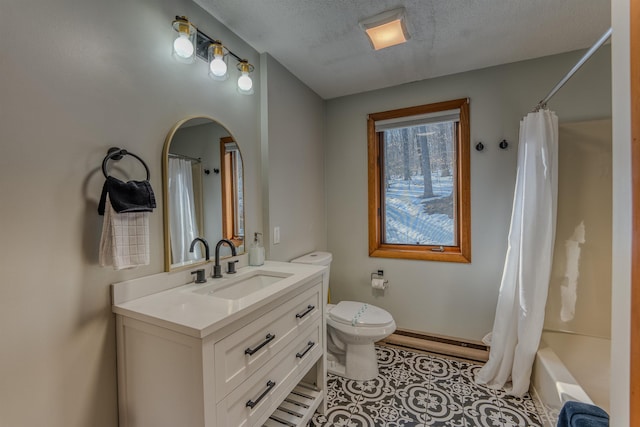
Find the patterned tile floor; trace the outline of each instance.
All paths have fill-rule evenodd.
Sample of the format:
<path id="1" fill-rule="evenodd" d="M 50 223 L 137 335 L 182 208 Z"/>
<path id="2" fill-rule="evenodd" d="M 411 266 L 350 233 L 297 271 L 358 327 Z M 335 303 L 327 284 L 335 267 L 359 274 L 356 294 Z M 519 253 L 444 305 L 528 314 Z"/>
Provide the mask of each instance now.
<path id="1" fill-rule="evenodd" d="M 457 360 L 385 346 L 376 346 L 380 370 L 378 377 L 370 381 L 355 381 L 332 375 L 328 379 L 328 409 L 325 415 L 315 414 L 309 426 L 363 427 L 438 426 L 465 427 L 483 426 L 490 427 L 539 427 L 544 425 L 543 412 L 528 394 L 521 398 L 510 397 L 500 390 L 494 390 L 475 384 L 473 380 L 475 372 L 483 365 L 474 362 Z"/>

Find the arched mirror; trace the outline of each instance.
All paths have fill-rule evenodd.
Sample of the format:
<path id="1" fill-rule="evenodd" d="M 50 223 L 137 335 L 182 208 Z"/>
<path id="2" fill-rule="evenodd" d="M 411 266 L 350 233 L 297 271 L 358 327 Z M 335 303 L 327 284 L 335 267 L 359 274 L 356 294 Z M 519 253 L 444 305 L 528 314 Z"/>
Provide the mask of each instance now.
<path id="1" fill-rule="evenodd" d="M 163 155 L 164 228 L 165 236 L 165 270 L 170 271 L 182 268 L 190 268 L 205 263 L 205 247 L 197 242 L 192 253 L 189 248 L 194 239 L 198 237 L 205 239 L 210 247 L 210 254 L 213 259 L 215 245 L 222 238 L 229 239 L 236 245 L 238 254 L 244 253 L 244 185 L 242 157 L 237 142 L 226 128 L 210 117 L 194 117 L 177 122 L 166 138 Z M 222 245 L 221 256 L 227 256 L 231 254 L 227 245 Z"/>

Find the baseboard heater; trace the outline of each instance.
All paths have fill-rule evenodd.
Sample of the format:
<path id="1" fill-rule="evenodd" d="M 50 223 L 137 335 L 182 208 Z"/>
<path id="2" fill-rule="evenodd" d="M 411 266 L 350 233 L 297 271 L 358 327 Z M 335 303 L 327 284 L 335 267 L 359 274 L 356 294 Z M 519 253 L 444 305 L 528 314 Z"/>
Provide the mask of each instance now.
<path id="1" fill-rule="evenodd" d="M 481 342 L 462 339 L 402 329 L 396 329 L 396 331 L 388 337 L 382 340 L 381 343 L 434 353 L 466 359 L 484 362 L 488 360 L 489 354 L 489 348 Z"/>

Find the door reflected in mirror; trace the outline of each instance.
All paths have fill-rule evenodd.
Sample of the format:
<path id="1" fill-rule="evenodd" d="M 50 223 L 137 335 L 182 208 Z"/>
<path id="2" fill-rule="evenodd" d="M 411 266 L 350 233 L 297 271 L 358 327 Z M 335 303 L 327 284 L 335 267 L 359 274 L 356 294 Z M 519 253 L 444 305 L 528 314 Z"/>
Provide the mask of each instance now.
<path id="1" fill-rule="evenodd" d="M 205 246 L 198 241 L 190 252 L 192 242 L 198 237 L 207 240 L 211 257 L 216 243 L 223 238 L 233 241 L 239 253 L 244 253 L 244 186 L 242 157 L 237 143 L 227 129 L 213 119 L 206 117 L 196 117 L 181 121 L 173 128 L 167 137 L 163 153 L 163 176 L 165 235 L 165 270 L 170 271 L 183 267 L 192 267 L 205 262 Z M 221 256 L 230 256 L 230 249 L 224 245 L 221 249 Z"/>

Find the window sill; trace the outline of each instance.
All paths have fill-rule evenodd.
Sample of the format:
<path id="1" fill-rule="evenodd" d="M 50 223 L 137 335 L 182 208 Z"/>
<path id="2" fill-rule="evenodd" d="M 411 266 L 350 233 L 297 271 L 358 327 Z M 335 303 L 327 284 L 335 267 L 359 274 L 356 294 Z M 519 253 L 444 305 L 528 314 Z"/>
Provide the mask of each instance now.
<path id="1" fill-rule="evenodd" d="M 463 263 L 471 263 L 471 256 L 460 251 L 460 248 L 454 247 L 445 247 L 443 252 L 433 251 L 431 247 L 426 247 L 418 250 L 414 245 L 410 248 L 404 248 L 403 245 L 386 245 L 370 250 L 369 257 L 402 259 L 419 260 Z"/>

